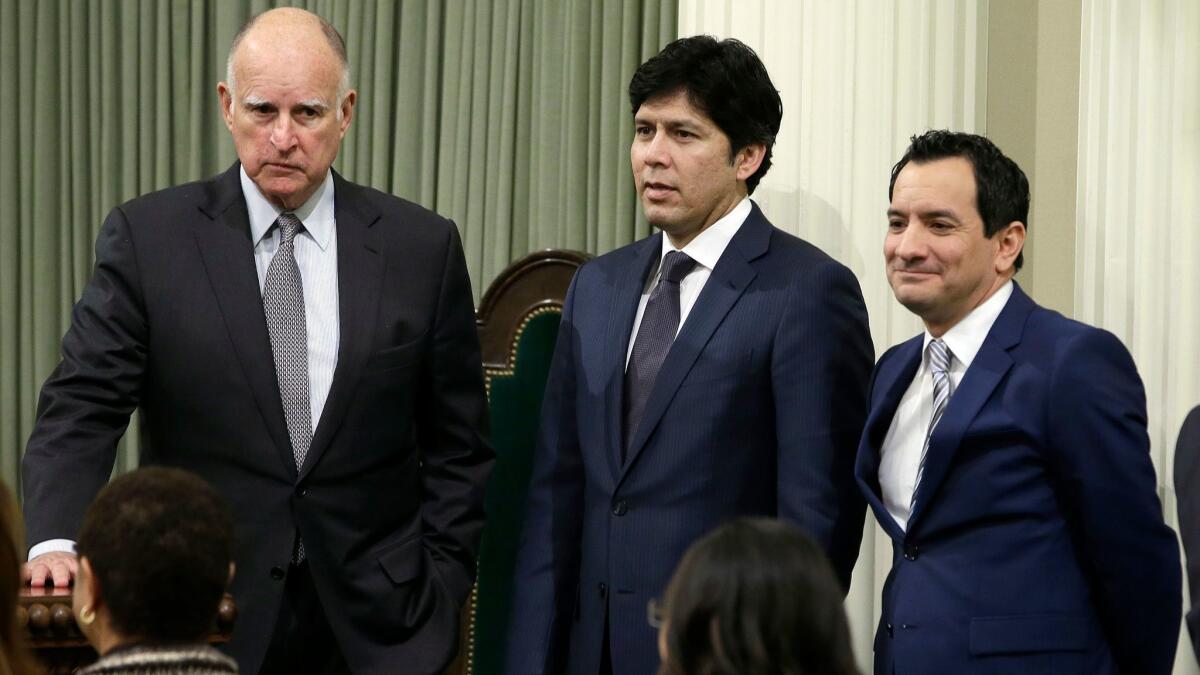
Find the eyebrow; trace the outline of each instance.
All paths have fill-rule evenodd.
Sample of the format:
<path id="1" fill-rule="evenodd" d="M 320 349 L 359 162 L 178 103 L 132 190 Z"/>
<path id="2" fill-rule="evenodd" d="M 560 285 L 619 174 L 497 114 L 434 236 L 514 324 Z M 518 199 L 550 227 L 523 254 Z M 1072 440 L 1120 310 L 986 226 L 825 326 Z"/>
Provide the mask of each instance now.
<path id="1" fill-rule="evenodd" d="M 255 108 L 263 106 L 275 106 L 272 102 L 261 96 L 251 94 L 243 98 L 243 106 L 251 108 Z M 329 110 L 330 106 L 322 99 L 309 99 L 298 102 L 295 106 L 300 108 L 309 107 L 324 112 Z"/>
<path id="2" fill-rule="evenodd" d="M 634 118 L 635 125 L 650 125 L 656 122 L 660 123 L 668 128 L 688 127 L 695 128 L 699 128 L 700 124 L 696 119 L 688 118 L 661 119 L 657 120 L 639 115 Z"/>
<path id="3" fill-rule="evenodd" d="M 303 108 L 306 107 L 315 109 L 321 111 L 326 111 L 330 109 L 330 106 L 322 99 L 307 99 L 297 103 L 295 107 Z"/>
<path id="4" fill-rule="evenodd" d="M 960 219 L 954 211 L 949 209 L 935 209 L 937 210 L 922 211 L 918 213 L 922 219 L 947 218 L 959 221 Z M 908 213 L 892 207 L 887 210 L 887 216 L 904 216 Z"/>

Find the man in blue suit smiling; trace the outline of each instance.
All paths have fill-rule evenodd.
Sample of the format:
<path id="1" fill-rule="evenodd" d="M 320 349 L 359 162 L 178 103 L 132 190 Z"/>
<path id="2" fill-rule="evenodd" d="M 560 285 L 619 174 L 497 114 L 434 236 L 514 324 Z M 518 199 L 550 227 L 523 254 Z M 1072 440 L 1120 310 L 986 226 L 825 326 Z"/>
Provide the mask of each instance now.
<path id="1" fill-rule="evenodd" d="M 861 539 L 865 506 L 853 482 L 853 457 L 865 414 L 865 388 L 873 357 L 866 312 L 857 281 L 848 269 L 811 245 L 773 227 L 749 196 L 767 170 L 781 117 L 781 101 L 758 57 L 742 43 L 703 36 L 678 40 L 638 68 L 629 86 L 635 132 L 630 153 L 635 185 L 648 221 L 663 232 L 595 259 L 580 269 L 569 291 L 546 393 L 516 576 L 507 672 L 514 674 L 649 675 L 657 670 L 656 632 L 646 622 L 647 603 L 660 594 L 681 555 L 694 540 L 730 518 L 745 515 L 779 516 L 798 525 L 824 547 L 846 587 Z"/>
<path id="2" fill-rule="evenodd" d="M 858 481 L 894 548 L 893 565 L 883 591 L 882 613 L 875 641 L 876 675 L 1085 674 L 1165 675 L 1171 671 L 1180 622 L 1181 576 L 1175 536 L 1164 524 L 1150 457 L 1143 387 L 1129 353 L 1115 336 L 1037 306 L 1011 279 L 1021 265 L 1030 197 L 1026 175 L 985 137 L 933 130 L 915 139 L 892 172 L 885 253 L 888 278 L 897 299 L 924 321 L 926 332 L 885 352 L 872 377 L 869 414 L 855 467 Z"/>

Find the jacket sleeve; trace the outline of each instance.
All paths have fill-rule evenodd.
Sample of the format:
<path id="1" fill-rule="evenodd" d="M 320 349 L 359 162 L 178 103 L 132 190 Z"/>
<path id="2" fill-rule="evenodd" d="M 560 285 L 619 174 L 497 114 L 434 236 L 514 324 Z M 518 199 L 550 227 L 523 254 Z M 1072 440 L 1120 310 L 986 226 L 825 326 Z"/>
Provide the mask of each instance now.
<path id="1" fill-rule="evenodd" d="M 505 672 L 511 675 L 540 675 L 564 672 L 570 623 L 577 601 L 582 520 L 584 479 L 575 406 L 576 375 L 574 354 L 577 338 L 572 320 L 576 285 L 586 268 L 581 268 L 568 291 L 544 397 L 523 529 L 515 566 L 513 611 L 510 619 Z"/>
<path id="2" fill-rule="evenodd" d="M 429 378 L 422 385 L 416 417 L 417 439 L 421 454 L 422 514 L 424 542 L 441 582 L 449 592 L 455 609 L 454 616 L 466 601 L 474 581 L 475 563 L 484 522 L 483 495 L 495 456 L 488 438 L 487 405 L 471 289 L 461 242 L 456 228 L 451 224 L 442 280 L 432 330 L 431 361 L 428 365 Z"/>
<path id="3" fill-rule="evenodd" d="M 1149 450 L 1144 389 L 1129 352 L 1112 334 L 1094 329 L 1079 334 L 1059 345 L 1051 384 L 1048 440 L 1061 480 L 1067 517 L 1074 527 L 1106 637 L 1121 673 L 1164 674 L 1171 673 L 1180 625 L 1182 588 L 1178 548 L 1173 532 L 1165 525 Z"/>
<path id="4" fill-rule="evenodd" d="M 805 277 L 787 298 L 788 306 L 779 327 L 771 363 L 778 451 L 778 516 L 796 524 L 825 549 L 846 593 L 861 541 L 866 506 L 854 479 L 855 457 L 866 414 L 866 389 L 873 363 L 873 348 L 868 326 L 867 313 L 857 281 L 848 269 L 832 260 Z"/>
<path id="5" fill-rule="evenodd" d="M 43 386 L 38 404 L 36 421 L 22 461 L 24 508 L 29 543 L 34 544 L 52 539 L 75 539 L 85 510 L 112 472 L 117 445 L 137 404 L 146 363 L 148 332 L 131 229 L 120 208 L 112 210 L 100 229 L 95 248 L 96 261 L 92 277 L 73 310 L 70 325 L 62 341 L 62 359 Z"/>

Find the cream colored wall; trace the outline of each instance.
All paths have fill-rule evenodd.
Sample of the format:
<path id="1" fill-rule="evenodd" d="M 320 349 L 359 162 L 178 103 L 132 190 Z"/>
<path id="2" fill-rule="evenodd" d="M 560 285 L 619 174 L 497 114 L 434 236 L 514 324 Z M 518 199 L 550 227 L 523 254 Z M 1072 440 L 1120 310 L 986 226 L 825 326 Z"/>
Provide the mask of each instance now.
<path id="1" fill-rule="evenodd" d="M 1024 266 L 1017 279 L 1038 303 L 1069 315 L 1073 313 L 1075 257 L 1075 224 L 1081 0 L 1007 0 L 990 2 L 988 17 L 988 83 L 985 134 L 1022 167 L 1031 182 L 1032 200 Z"/>

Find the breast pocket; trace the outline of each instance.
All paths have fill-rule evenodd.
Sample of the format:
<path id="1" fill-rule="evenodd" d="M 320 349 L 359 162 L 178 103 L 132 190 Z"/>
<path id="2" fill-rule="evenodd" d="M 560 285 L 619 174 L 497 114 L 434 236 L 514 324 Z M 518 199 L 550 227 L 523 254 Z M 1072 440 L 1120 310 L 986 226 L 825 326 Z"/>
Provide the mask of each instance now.
<path id="1" fill-rule="evenodd" d="M 424 341 L 422 337 L 404 344 L 379 350 L 370 356 L 366 364 L 365 368 L 368 373 L 385 371 L 408 367 L 419 362 L 424 352 Z"/>

